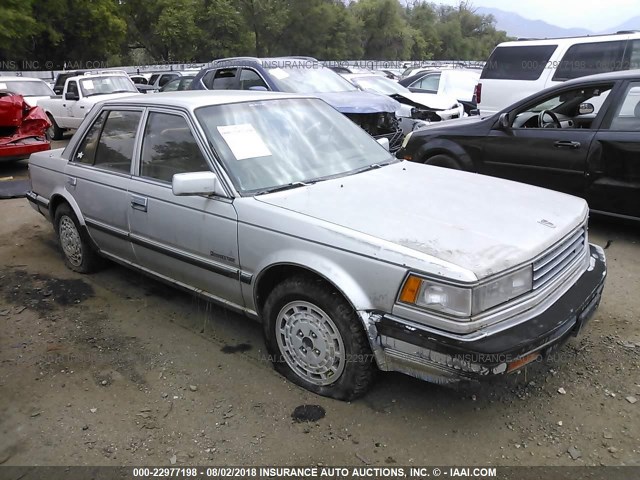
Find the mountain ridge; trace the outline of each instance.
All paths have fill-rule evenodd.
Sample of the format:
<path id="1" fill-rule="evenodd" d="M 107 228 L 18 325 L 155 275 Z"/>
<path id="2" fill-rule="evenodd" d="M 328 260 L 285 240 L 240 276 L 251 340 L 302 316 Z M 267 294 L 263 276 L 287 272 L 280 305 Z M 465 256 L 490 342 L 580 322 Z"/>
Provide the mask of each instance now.
<path id="1" fill-rule="evenodd" d="M 551 24 L 542 20 L 534 20 L 526 18 L 516 13 L 495 8 L 481 7 L 475 8 L 475 13 L 485 15 L 493 15 L 496 21 L 496 29 L 505 31 L 510 36 L 520 38 L 539 38 L 564 37 L 606 34 L 629 30 L 640 30 L 640 16 L 633 17 L 617 26 L 607 30 L 598 32 L 583 28 L 566 28 Z"/>

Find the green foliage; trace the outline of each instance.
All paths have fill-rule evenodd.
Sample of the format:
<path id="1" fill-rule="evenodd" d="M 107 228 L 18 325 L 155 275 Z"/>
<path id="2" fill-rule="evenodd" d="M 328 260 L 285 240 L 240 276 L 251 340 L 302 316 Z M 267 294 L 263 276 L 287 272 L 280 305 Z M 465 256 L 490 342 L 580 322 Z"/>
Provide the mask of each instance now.
<path id="1" fill-rule="evenodd" d="M 278 56 L 283 55 L 304 55 L 326 60 L 360 59 L 411 60 L 443 59 L 485 60 L 497 43 L 507 39 L 506 34 L 496 30 L 492 16 L 476 15 L 468 3 L 463 1 L 456 7 L 438 5 L 419 0 L 402 3 L 396 0 L 243 0 L 3 0 L 0 10 L 0 60 L 35 60 L 43 64 L 48 60 L 58 65 L 66 60 L 76 62 L 105 60 L 110 63 L 201 62 L 234 55 Z"/>
<path id="2" fill-rule="evenodd" d="M 23 54 L 28 52 L 27 44 L 29 39 L 37 30 L 37 21 L 33 18 L 32 5 L 32 1 L 28 0 L 4 0 L 0 6 L 0 59 L 5 58 L 9 58 L 9 53 L 15 51 L 19 54 Z"/>

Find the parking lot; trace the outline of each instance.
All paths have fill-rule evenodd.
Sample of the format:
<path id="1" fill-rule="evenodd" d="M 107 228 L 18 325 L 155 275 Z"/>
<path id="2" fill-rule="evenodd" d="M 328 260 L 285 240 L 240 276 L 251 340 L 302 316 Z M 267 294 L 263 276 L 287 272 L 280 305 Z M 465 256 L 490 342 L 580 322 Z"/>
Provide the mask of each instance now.
<path id="1" fill-rule="evenodd" d="M 0 314 L 5 329 L 0 338 L 0 463 L 16 465 L 142 465 L 161 464 L 258 465 L 277 464 L 390 465 L 450 464 L 497 465 L 640 465 L 640 296 L 640 230 L 637 225 L 594 219 L 590 226 L 590 241 L 606 248 L 609 272 L 602 305 L 580 337 L 574 338 L 549 362 L 538 362 L 513 376 L 461 389 L 450 389 L 422 382 L 400 374 L 380 374 L 371 392 L 357 402 L 345 403 L 316 396 L 286 381 L 272 370 L 265 353 L 260 325 L 111 263 L 96 275 L 78 275 L 65 267 L 51 225 L 31 208 L 26 199 L 2 200 Z M 325 417 L 313 422 L 299 422 L 291 415 L 299 405 L 318 405 Z M 0 166 L 0 177 L 26 178 L 26 161 Z"/>

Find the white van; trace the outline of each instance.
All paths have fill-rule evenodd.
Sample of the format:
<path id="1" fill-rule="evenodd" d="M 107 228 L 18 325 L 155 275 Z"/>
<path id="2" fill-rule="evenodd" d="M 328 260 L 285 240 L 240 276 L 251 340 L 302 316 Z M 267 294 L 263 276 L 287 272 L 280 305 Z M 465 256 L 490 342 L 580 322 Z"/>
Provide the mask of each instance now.
<path id="1" fill-rule="evenodd" d="M 499 111 L 515 102 L 543 89 L 564 81 L 588 75 L 612 71 L 636 69 L 640 69 L 640 31 L 625 31 L 608 35 L 532 40 L 521 40 L 502 43 L 495 48 L 484 66 L 476 91 L 476 97 L 481 116 L 490 115 Z"/>

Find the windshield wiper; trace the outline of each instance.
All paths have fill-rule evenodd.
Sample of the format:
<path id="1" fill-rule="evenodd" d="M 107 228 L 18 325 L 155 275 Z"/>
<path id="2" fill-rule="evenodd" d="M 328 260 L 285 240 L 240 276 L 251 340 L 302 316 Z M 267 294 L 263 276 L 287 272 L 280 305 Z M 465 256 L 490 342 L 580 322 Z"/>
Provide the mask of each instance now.
<path id="1" fill-rule="evenodd" d="M 388 165 L 397 161 L 396 159 L 391 159 L 384 162 L 376 163 L 374 163 L 353 171 L 349 173 L 350 175 L 355 174 L 361 173 L 367 171 L 377 169 Z"/>
<path id="2" fill-rule="evenodd" d="M 293 182 L 283 185 L 262 190 L 256 193 L 255 195 L 258 195 L 277 192 L 310 185 L 316 182 L 306 182 L 296 181 L 298 182 Z"/>

